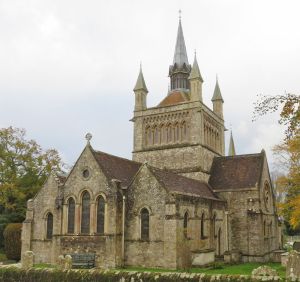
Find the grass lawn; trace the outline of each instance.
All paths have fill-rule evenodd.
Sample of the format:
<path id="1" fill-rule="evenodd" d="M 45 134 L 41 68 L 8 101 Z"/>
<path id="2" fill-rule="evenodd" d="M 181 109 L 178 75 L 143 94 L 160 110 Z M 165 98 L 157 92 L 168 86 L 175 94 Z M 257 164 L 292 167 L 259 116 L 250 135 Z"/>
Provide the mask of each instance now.
<path id="1" fill-rule="evenodd" d="M 184 272 L 195 273 L 218 274 L 241 275 L 251 275 L 252 270 L 258 267 L 263 265 L 267 265 L 273 268 L 274 269 L 276 269 L 279 275 L 284 278 L 285 276 L 285 268 L 280 265 L 282 264 L 278 263 L 246 263 L 242 264 L 228 265 L 220 263 L 218 263 L 217 266 L 219 268 L 213 267 L 199 268 L 193 268 L 186 270 L 174 270 L 166 269 L 150 268 L 146 268 L 128 267 L 121 270 L 130 271 L 138 271 L 161 272 Z"/>

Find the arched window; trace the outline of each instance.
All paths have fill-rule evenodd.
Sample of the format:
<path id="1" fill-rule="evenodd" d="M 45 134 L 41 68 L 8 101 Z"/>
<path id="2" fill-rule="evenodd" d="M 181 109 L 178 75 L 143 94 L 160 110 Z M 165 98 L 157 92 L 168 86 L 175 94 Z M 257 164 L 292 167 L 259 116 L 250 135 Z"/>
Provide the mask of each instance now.
<path id="1" fill-rule="evenodd" d="M 85 234 L 89 234 L 90 232 L 90 194 L 86 191 L 85 191 L 82 196 L 82 201 L 81 220 L 81 233 Z"/>
<path id="2" fill-rule="evenodd" d="M 167 129 L 167 142 L 170 143 L 171 143 L 173 139 L 172 136 L 172 128 L 171 124 L 168 124 Z"/>
<path id="3" fill-rule="evenodd" d="M 66 231 L 70 234 L 73 234 L 74 232 L 75 215 L 75 202 L 73 198 L 69 198 L 68 203 L 68 231 Z"/>
<path id="4" fill-rule="evenodd" d="M 105 215 L 105 201 L 103 197 L 101 196 L 99 196 L 97 202 L 97 233 L 102 234 L 104 234 Z"/>
<path id="5" fill-rule="evenodd" d="M 141 211 L 141 239 L 144 240 L 149 240 L 149 211 L 145 208 L 144 207 Z"/>
<path id="6" fill-rule="evenodd" d="M 48 213 L 47 216 L 47 221 L 46 225 L 47 223 L 46 230 L 46 238 L 48 239 L 52 239 L 53 233 L 53 217 L 52 213 Z"/>
<path id="7" fill-rule="evenodd" d="M 263 232 L 265 238 L 267 234 L 266 233 L 266 223 L 264 220 L 263 225 Z"/>
<path id="8" fill-rule="evenodd" d="M 179 142 L 180 140 L 180 129 L 179 124 L 175 124 L 175 138 L 174 138 L 176 142 Z"/>
<path id="9" fill-rule="evenodd" d="M 205 215 L 206 214 L 202 213 L 201 218 L 201 227 L 200 231 L 201 239 L 203 239 L 205 235 L 204 235 L 205 233 L 205 229 L 204 231 L 205 227 Z"/>
<path id="10" fill-rule="evenodd" d="M 183 230 L 184 228 L 184 237 L 187 238 L 188 232 L 188 213 L 187 211 L 184 215 Z"/>
<path id="11" fill-rule="evenodd" d="M 154 129 L 154 144 L 159 144 L 159 131 L 158 127 L 155 126 Z"/>

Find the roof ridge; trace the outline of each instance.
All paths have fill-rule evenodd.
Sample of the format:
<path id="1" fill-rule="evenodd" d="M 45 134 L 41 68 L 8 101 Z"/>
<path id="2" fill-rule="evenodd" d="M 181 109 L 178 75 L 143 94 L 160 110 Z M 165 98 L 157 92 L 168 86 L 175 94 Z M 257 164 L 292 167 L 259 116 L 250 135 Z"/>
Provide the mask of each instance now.
<path id="1" fill-rule="evenodd" d="M 142 165 L 142 163 L 140 162 L 135 161 L 122 157 L 107 153 L 102 151 L 96 150 L 93 149 L 94 152 L 97 153 L 105 154 L 105 155 L 117 158 L 123 160 L 137 164 Z"/>
<path id="2" fill-rule="evenodd" d="M 246 154 L 242 154 L 231 156 L 215 156 L 215 158 L 235 158 L 249 156 L 260 156 L 263 154 L 260 152 L 258 153 Z"/>

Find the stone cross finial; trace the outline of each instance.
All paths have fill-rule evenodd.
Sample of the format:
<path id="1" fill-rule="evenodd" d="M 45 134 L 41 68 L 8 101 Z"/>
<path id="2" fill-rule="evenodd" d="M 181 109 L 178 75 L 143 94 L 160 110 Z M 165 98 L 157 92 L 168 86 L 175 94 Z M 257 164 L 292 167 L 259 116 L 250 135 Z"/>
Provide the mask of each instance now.
<path id="1" fill-rule="evenodd" d="M 85 136 L 85 140 L 86 139 L 88 144 L 89 144 L 91 139 L 92 139 L 92 134 L 91 133 L 87 133 Z"/>
<path id="2" fill-rule="evenodd" d="M 179 20 L 181 20 L 181 18 L 182 10 L 180 8 L 178 12 L 179 14 Z"/>

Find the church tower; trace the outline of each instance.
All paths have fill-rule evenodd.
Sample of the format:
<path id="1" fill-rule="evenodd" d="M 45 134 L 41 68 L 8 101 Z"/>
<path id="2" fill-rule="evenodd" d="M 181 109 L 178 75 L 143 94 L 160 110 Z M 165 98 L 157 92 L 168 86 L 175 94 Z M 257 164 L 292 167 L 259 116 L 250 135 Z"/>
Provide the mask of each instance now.
<path id="1" fill-rule="evenodd" d="M 146 96 L 148 92 L 141 69 L 134 91 L 135 95 L 135 107 L 133 121 L 134 129 L 133 160 L 140 162 L 147 162 L 151 165 L 160 168 L 166 168 L 176 173 L 196 179 L 207 181 L 209 177 L 212 161 L 215 156 L 224 156 L 224 132 L 223 107 L 223 101 L 220 91 L 213 99 L 213 111 L 203 103 L 202 90 L 203 79 L 200 70 L 197 59 L 195 54 L 193 66 L 189 64 L 183 33 L 181 18 L 179 20 L 175 49 L 173 60 L 173 64 L 169 66 L 170 90 L 158 105 L 153 107 L 146 107 Z"/>

